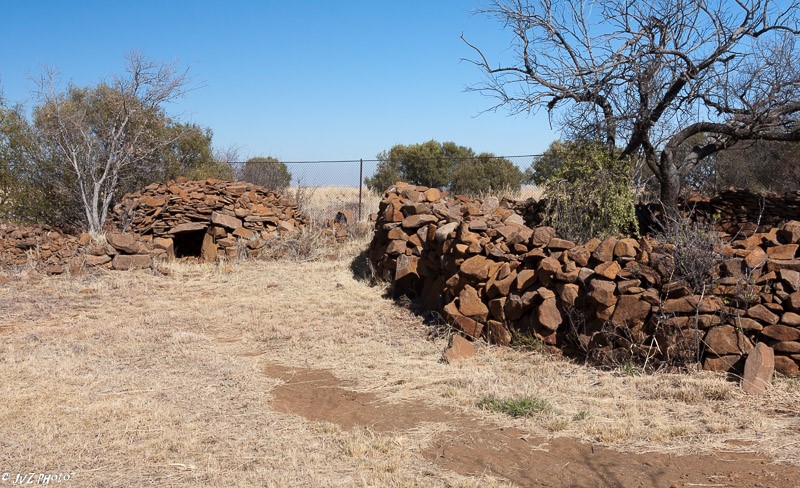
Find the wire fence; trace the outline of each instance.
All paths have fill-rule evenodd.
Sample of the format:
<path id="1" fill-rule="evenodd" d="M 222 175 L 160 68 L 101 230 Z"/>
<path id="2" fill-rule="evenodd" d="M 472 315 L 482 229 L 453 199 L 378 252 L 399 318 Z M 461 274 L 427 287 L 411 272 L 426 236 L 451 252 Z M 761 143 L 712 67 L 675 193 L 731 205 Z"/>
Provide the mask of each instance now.
<path id="1" fill-rule="evenodd" d="M 302 161 L 281 161 L 268 158 L 264 160 L 229 162 L 237 177 L 273 189 L 278 189 L 287 196 L 296 200 L 302 211 L 314 221 L 321 222 L 332 219 L 341 211 L 349 211 L 360 222 L 367 221 L 370 214 L 378 211 L 378 206 L 384 190 L 379 184 L 386 178 L 378 178 L 381 174 L 381 160 L 374 159 Z M 459 192 L 475 197 L 495 196 L 516 199 L 539 198 L 542 192 L 536 185 L 526 183 L 525 176 L 534 170 L 541 155 L 460 158 L 444 165 L 444 174 L 439 178 L 447 183 L 438 186 L 443 190 L 458 190 L 455 181 L 468 180 L 470 191 Z M 518 183 L 513 171 L 503 171 L 509 164 L 518 169 L 523 178 Z M 417 159 L 418 167 L 442 161 Z M 510 172 L 512 184 L 507 184 Z M 508 163 L 496 164 L 504 159 Z"/>

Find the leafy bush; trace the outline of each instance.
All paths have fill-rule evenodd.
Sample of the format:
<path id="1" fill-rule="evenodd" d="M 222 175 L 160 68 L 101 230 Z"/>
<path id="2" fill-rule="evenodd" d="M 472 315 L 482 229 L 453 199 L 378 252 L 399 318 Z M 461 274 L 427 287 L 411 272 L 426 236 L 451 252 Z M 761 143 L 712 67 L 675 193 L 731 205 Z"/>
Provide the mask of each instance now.
<path id="1" fill-rule="evenodd" d="M 379 162 L 377 170 L 373 177 L 364 179 L 368 189 L 381 193 L 396 182 L 401 180 L 417 185 L 440 188 L 447 188 L 451 181 L 451 176 L 457 165 L 463 160 L 475 157 L 474 150 L 464 146 L 459 146 L 452 142 L 441 143 L 431 140 L 420 144 L 407 145 L 395 145 L 389 151 L 385 151 L 377 155 Z"/>
<path id="2" fill-rule="evenodd" d="M 288 187 L 291 182 L 292 176 L 286 164 L 273 157 L 255 157 L 249 159 L 245 164 L 241 172 L 240 178 L 245 181 L 262 186 L 268 189 L 276 191 L 281 191 Z"/>
<path id="3" fill-rule="evenodd" d="M 603 238 L 608 235 L 636 233 L 637 224 L 631 181 L 633 174 L 633 164 L 627 159 L 619 159 L 603 145 L 595 142 L 582 141 L 562 144 L 556 152 L 560 162 L 547 170 L 548 178 L 544 181 L 546 205 L 543 221 L 555 228 L 560 236 L 574 241 L 583 242 L 593 237 Z"/>
<path id="4" fill-rule="evenodd" d="M 512 162 L 489 153 L 476 154 L 470 147 L 459 146 L 452 142 L 441 143 L 432 140 L 424 143 L 411 145 L 397 145 L 377 156 L 380 161 L 375 175 L 364 180 L 369 189 L 380 193 L 398 181 L 404 181 L 412 184 L 450 190 L 454 193 L 476 196 L 490 193 L 519 191 L 523 178 L 522 172 Z"/>
<path id="5" fill-rule="evenodd" d="M 507 159 L 498 157 L 488 153 L 482 153 L 473 159 L 461 161 L 455 168 L 450 185 L 450 189 L 453 193 L 477 196 L 484 194 L 511 193 L 520 191 L 523 175 L 519 168 Z"/>

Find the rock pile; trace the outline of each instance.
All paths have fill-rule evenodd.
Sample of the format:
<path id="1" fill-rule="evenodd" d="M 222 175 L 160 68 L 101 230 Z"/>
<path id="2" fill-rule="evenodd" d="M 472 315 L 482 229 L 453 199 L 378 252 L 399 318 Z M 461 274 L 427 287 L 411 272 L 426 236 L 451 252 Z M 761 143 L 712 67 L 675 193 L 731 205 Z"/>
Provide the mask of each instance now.
<path id="1" fill-rule="evenodd" d="M 26 226 L 6 223 L 0 225 L 0 266 L 9 267 L 32 266 L 46 271 L 51 274 L 59 274 L 64 272 L 69 264 L 69 260 L 77 254 L 81 244 L 78 237 L 67 235 L 48 227 L 38 226 Z"/>
<path id="2" fill-rule="evenodd" d="M 292 201 L 262 187 L 245 182 L 231 182 L 216 180 L 190 181 L 180 179 L 161 184 L 154 183 L 137 192 L 125 195 L 115 207 L 112 222 L 114 228 L 141 236 L 152 236 L 153 255 L 196 256 L 205 261 L 215 261 L 219 255 L 237 259 L 240 255 L 255 256 L 272 238 L 298 230 L 306 225 L 305 219 Z"/>
<path id="3" fill-rule="evenodd" d="M 796 219 L 800 216 L 800 191 L 785 194 L 767 193 L 759 194 L 747 190 L 737 189 L 723 191 L 712 197 L 700 197 L 690 198 L 686 205 L 686 211 L 693 215 L 694 220 L 712 223 L 721 230 L 731 235 L 739 233 L 751 234 L 755 231 L 766 232 L 770 228 L 779 226 L 781 223 Z"/>
<path id="4" fill-rule="evenodd" d="M 60 274 L 69 269 L 77 271 L 85 266 L 124 270 L 152 267 L 154 258 L 193 256 L 205 261 L 213 261 L 222 256 L 229 258 L 256 256 L 271 239 L 292 234 L 306 227 L 306 221 L 292 201 L 264 188 L 245 182 L 230 182 L 215 180 L 193 181 L 181 179 L 163 184 L 151 184 L 141 191 L 125 195 L 115 209 L 104 239 L 93 239 L 86 233 L 73 237 L 46 227 L 29 227 L 0 223 L 0 267 L 28 266 L 49 274 Z M 348 215 L 343 215 L 338 223 L 333 223 L 322 232 L 332 240 L 342 240 L 347 237 Z"/>
<path id="5" fill-rule="evenodd" d="M 700 359 L 707 370 L 738 370 L 755 342 L 763 342 L 774 348 L 776 371 L 800 376 L 800 222 L 794 222 L 731 243 L 723 251 L 726 259 L 714 272 L 716 285 L 700 294 L 684 282 L 671 280 L 674 264 L 669 245 L 646 239 L 596 239 L 580 244 L 559 238 L 551 227 L 528 228 L 513 201 L 476 201 L 460 196 L 450 199 L 433 189 L 399 183 L 387 191 L 381 203 L 369 256 L 380 276 L 393 282 L 394 294 L 418 295 L 427 309 L 437 311 L 468 337 L 485 339 L 496 344 L 508 344 L 525 334 L 536 338 L 553 350 L 612 363 L 644 358 L 653 363 Z"/>

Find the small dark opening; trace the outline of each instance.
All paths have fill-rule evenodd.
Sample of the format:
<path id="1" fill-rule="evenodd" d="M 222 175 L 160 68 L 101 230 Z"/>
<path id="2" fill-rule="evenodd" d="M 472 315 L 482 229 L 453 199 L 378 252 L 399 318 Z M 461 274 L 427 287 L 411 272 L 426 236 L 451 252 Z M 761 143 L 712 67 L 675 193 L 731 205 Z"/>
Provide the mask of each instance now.
<path id="1" fill-rule="evenodd" d="M 201 257 L 202 246 L 206 230 L 198 230 L 196 231 L 189 231 L 176 234 L 173 239 L 175 258 L 192 257 Z"/>

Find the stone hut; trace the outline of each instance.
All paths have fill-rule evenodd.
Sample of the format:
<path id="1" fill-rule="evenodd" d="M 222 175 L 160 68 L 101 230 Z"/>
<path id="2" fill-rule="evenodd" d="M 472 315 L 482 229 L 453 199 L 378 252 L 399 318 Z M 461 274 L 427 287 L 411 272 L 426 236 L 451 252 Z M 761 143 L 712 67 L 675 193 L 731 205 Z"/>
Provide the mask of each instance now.
<path id="1" fill-rule="evenodd" d="M 204 261 L 215 261 L 219 255 L 231 258 L 257 255 L 270 239 L 297 231 L 306 225 L 306 221 L 292 200 L 260 186 L 245 182 L 231 182 L 211 179 L 192 181 L 181 178 L 176 181 L 152 184 L 139 191 L 125 195 L 115 207 L 112 218 L 112 230 L 136 235 L 152 248 L 151 256 L 196 257 Z"/>

